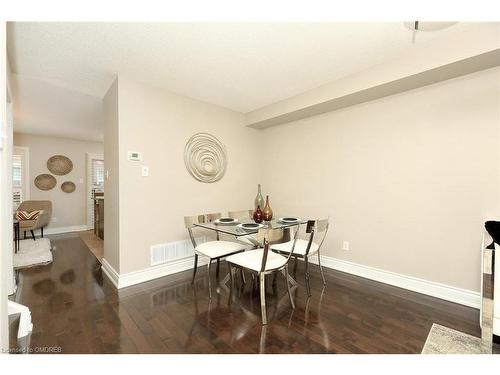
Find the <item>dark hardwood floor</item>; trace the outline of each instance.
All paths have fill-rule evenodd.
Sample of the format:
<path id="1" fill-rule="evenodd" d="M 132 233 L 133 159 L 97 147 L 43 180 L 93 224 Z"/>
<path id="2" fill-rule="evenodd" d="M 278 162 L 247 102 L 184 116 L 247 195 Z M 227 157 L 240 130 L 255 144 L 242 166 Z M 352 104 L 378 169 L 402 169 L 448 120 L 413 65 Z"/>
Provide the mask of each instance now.
<path id="1" fill-rule="evenodd" d="M 101 271 L 99 263 L 76 234 L 52 237 L 54 263 L 21 271 L 19 277 L 19 289 L 15 300 L 30 307 L 34 328 L 31 338 L 31 348 L 50 347 L 61 347 L 62 353 L 420 353 L 432 324 L 436 323 L 479 336 L 478 310 L 325 268 L 327 286 L 323 290 L 320 276 L 314 264 L 311 283 L 313 296 L 307 300 L 303 282 L 303 269 L 300 263 L 297 276 L 300 286 L 294 290 L 296 309 L 290 307 L 283 278 L 279 277 L 275 287 L 268 283 L 267 299 L 269 324 L 263 327 L 260 322 L 259 291 L 248 282 L 244 289 L 240 287 L 234 293 L 234 302 L 228 307 L 228 290 L 220 289 L 209 303 L 205 267 L 199 270 L 194 289 L 190 283 L 191 272 L 187 271 L 117 291 Z M 224 262 L 221 269 L 221 278 L 228 272 Z"/>

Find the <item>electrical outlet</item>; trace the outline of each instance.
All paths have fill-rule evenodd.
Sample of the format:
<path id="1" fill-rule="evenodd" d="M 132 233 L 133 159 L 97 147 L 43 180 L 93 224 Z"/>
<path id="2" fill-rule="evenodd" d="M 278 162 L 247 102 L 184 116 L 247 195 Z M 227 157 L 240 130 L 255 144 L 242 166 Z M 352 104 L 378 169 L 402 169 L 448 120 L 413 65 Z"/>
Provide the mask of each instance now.
<path id="1" fill-rule="evenodd" d="M 142 166 L 142 176 L 145 177 L 149 176 L 149 167 L 147 166 Z"/>
<path id="2" fill-rule="evenodd" d="M 343 250 L 348 251 L 350 248 L 350 243 L 347 241 L 343 241 Z"/>
<path id="3" fill-rule="evenodd" d="M 57 217 L 52 217 L 52 222 L 55 222 L 53 223 L 57 222 L 58 218 L 57 220 Z"/>

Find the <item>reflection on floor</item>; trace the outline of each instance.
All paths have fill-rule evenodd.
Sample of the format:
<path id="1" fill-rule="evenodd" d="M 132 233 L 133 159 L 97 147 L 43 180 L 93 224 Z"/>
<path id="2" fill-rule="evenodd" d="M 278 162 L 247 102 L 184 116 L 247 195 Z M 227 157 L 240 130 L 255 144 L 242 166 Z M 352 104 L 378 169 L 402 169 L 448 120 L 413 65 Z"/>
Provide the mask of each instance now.
<path id="1" fill-rule="evenodd" d="M 312 297 L 308 299 L 303 286 L 303 268 L 300 262 L 297 277 L 300 286 L 293 291 L 297 309 L 292 310 L 287 299 L 283 278 L 279 277 L 275 286 L 269 281 L 267 294 L 269 325 L 264 327 L 260 323 L 260 308 L 258 288 L 249 281 L 244 287 L 239 277 L 230 306 L 228 288 L 218 287 L 211 302 L 208 298 L 206 267 L 199 270 L 194 287 L 190 284 L 191 271 L 182 272 L 117 291 L 108 279 L 103 276 L 99 262 L 88 250 L 78 234 L 52 237 L 54 261 L 49 265 L 20 271 L 17 301 L 30 307 L 34 326 L 30 348 L 49 347 L 59 348 L 64 353 L 420 353 L 433 322 L 477 336 L 479 331 L 477 310 L 332 270 L 326 269 L 327 286 L 323 291 L 320 274 L 314 269 L 311 276 Z M 226 273 L 226 264 L 222 262 L 221 279 Z"/>
<path id="2" fill-rule="evenodd" d="M 104 241 L 98 237 L 93 233 L 93 229 L 88 231 L 79 232 L 79 236 L 88 248 L 95 256 L 100 263 L 102 263 L 104 252 Z"/>

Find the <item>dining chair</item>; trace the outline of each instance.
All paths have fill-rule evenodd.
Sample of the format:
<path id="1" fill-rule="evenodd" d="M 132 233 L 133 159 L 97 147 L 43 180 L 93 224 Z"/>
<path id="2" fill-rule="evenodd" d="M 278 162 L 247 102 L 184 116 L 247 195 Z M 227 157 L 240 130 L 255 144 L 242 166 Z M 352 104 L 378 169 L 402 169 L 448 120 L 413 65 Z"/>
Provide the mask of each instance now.
<path id="1" fill-rule="evenodd" d="M 298 258 L 305 260 L 305 280 L 308 296 L 311 296 L 309 266 L 309 258 L 317 253 L 318 259 L 318 263 L 322 277 L 323 285 L 326 285 L 326 282 L 321 264 L 320 249 L 326 237 L 329 225 L 329 219 L 313 220 L 308 220 L 306 227 L 306 232 L 309 236 L 308 240 L 299 239 L 282 243 L 274 244 L 271 246 L 271 250 L 279 254 L 286 255 L 293 253 L 295 260 L 295 266 L 297 263 Z M 319 243 L 314 241 L 316 236 L 320 236 L 321 240 Z M 300 227 L 298 227 L 295 236 L 300 231 Z"/>
<path id="2" fill-rule="evenodd" d="M 265 296 L 265 276 L 277 272 L 282 272 L 285 277 L 287 288 L 287 292 L 293 310 L 295 306 L 291 292 L 288 271 L 288 263 L 294 251 L 294 244 L 297 238 L 298 230 L 293 240 L 292 248 L 287 258 L 281 255 L 270 251 L 270 243 L 274 243 L 280 241 L 283 237 L 284 232 L 282 228 L 278 229 L 261 228 L 257 234 L 257 240 L 263 243 L 263 248 L 247 251 L 232 255 L 226 258 L 229 269 L 231 284 L 230 289 L 232 293 L 234 281 L 234 271 L 236 268 L 243 269 L 257 274 L 260 286 L 260 297 L 262 324 L 267 325 L 267 318 Z"/>
<path id="3" fill-rule="evenodd" d="M 213 260 L 217 260 L 218 263 L 221 258 L 244 251 L 247 246 L 241 243 L 229 241 L 224 241 L 219 239 L 219 234 L 217 231 L 217 236 L 215 241 L 208 241 L 197 245 L 193 233 L 193 229 L 196 224 L 211 222 L 222 217 L 220 213 L 213 213 L 209 214 L 204 214 L 184 217 L 185 226 L 188 231 L 195 253 L 193 274 L 191 284 L 194 283 L 196 274 L 199 256 L 204 256 L 209 258 L 207 267 L 208 277 L 209 298 L 212 299 L 210 275 L 211 264 Z"/>
<path id="4" fill-rule="evenodd" d="M 228 214 L 229 217 L 235 219 L 239 220 L 241 222 L 246 222 L 253 219 L 253 210 L 242 210 L 238 211 L 229 211 Z M 249 235 L 243 235 L 236 238 L 239 241 L 251 246 L 253 248 L 255 248 L 255 235 L 251 234 L 247 234 Z"/>
<path id="5" fill-rule="evenodd" d="M 228 216 L 231 218 L 240 220 L 241 221 L 245 221 L 251 219 L 252 219 L 253 214 L 253 210 L 249 209 L 251 210 L 230 211 L 228 212 Z"/>

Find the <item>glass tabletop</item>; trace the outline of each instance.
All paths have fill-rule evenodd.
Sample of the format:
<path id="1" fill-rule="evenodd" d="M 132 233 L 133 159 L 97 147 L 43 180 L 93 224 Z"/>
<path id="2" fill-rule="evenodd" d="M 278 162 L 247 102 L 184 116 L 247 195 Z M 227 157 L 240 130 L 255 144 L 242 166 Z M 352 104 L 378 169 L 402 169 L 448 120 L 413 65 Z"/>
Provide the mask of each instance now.
<path id="1" fill-rule="evenodd" d="M 214 222 L 194 224 L 194 226 L 203 228 L 230 235 L 237 236 L 242 236 L 252 234 L 256 234 L 260 228 L 252 229 L 243 229 L 236 224 L 247 223 L 254 223 L 251 219 L 244 221 L 229 225 L 227 224 L 215 224 Z M 285 223 L 275 219 L 268 222 L 261 222 L 264 226 L 261 228 L 272 229 L 278 229 L 291 227 L 304 224 L 308 221 L 302 220 L 295 222 L 290 223 L 290 222 Z"/>

